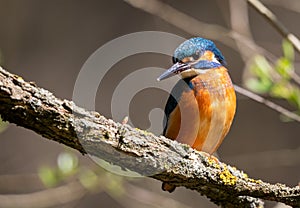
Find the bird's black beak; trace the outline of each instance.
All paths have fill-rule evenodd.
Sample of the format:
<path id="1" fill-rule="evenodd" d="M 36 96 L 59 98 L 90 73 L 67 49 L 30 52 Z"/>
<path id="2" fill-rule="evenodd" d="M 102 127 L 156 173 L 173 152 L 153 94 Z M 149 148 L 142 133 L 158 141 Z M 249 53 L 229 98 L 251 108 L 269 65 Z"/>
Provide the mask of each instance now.
<path id="1" fill-rule="evenodd" d="M 157 80 L 160 81 L 168 78 L 180 73 L 180 72 L 184 71 L 188 69 L 190 69 L 190 65 L 189 65 L 185 63 L 178 62 L 176 63 L 170 68 L 158 77 Z"/>

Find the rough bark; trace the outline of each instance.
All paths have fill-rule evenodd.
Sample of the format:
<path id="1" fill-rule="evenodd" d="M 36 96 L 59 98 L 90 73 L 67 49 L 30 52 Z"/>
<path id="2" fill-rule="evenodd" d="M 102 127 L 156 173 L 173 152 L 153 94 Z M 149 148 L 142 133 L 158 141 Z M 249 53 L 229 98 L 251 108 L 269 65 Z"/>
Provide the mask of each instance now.
<path id="1" fill-rule="evenodd" d="M 50 91 L 37 87 L 34 83 L 24 81 L 21 77 L 11 74 L 0 67 L 0 114 L 2 119 L 34 131 L 47 139 L 58 142 L 77 150 L 83 154 L 87 153 L 111 163 L 136 172 L 142 175 L 197 191 L 202 195 L 206 195 L 214 203 L 223 207 L 263 207 L 262 199 L 281 202 L 296 207 L 300 207 L 300 187 L 288 187 L 282 184 L 271 184 L 250 178 L 242 171 L 220 162 L 213 158 L 209 157 L 204 153 L 196 151 L 186 145 L 178 143 L 161 136 L 157 137 L 151 133 L 118 123 L 104 117 L 96 112 L 91 112 L 77 106 L 71 101 L 58 99 Z"/>

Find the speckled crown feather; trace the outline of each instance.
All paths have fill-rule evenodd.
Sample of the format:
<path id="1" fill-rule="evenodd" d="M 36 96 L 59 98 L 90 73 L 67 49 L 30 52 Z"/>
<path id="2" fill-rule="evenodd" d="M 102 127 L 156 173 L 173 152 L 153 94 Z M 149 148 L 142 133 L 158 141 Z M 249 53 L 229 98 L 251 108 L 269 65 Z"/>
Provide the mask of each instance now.
<path id="1" fill-rule="evenodd" d="M 226 62 L 224 57 L 221 52 L 216 46 L 213 41 L 206 39 L 198 37 L 196 37 L 188 40 L 187 40 L 178 46 L 178 47 L 174 52 L 174 53 L 173 57 L 179 60 L 182 60 L 183 58 L 192 56 L 192 55 L 197 53 L 197 52 L 201 54 L 202 53 L 205 51 L 212 51 L 215 55 L 216 59 L 224 66 L 226 66 Z"/>

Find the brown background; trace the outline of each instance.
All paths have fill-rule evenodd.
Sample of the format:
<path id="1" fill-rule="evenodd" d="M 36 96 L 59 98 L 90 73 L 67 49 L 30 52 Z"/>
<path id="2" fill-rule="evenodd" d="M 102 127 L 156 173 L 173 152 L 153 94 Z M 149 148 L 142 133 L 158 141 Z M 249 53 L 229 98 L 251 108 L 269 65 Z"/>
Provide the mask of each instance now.
<path id="1" fill-rule="evenodd" d="M 0 48 L 4 61 L 2 65 L 11 72 L 20 75 L 26 80 L 35 81 L 40 86 L 53 92 L 56 96 L 67 99 L 71 99 L 76 78 L 82 66 L 86 60 L 94 51 L 107 42 L 122 35 L 134 32 L 149 30 L 170 32 L 188 38 L 192 36 L 156 17 L 134 8 L 120 0 L 101 1 L 93 0 L 80 1 L 76 0 L 0 0 Z M 281 122 L 278 114 L 265 106 L 245 98 L 239 97 L 236 117 L 231 131 L 219 149 L 219 156 L 226 162 L 246 171 L 250 176 L 274 183 L 279 182 L 294 186 L 300 181 L 299 136 L 300 131 L 299 124 L 295 122 L 285 123 Z M 42 164 L 55 165 L 58 153 L 64 150 L 63 146 L 45 139 L 30 131 L 11 124 L 7 130 L 0 135 L 0 175 L 35 173 Z M 97 111 L 110 118 L 110 104 L 111 94 L 118 81 L 125 75 L 135 69 L 149 65 L 167 68 L 171 64 L 170 57 L 154 54 L 140 54 L 121 61 L 115 66 L 113 71 L 104 83 L 97 97 Z M 163 1 L 204 22 L 222 25 L 229 28 L 229 10 L 227 1 L 202 1 L 192 0 L 186 1 L 180 0 L 174 1 L 169 0 Z M 133 123 L 140 128 L 148 128 L 149 124 L 147 116 L 150 110 L 157 107 L 163 108 L 168 95 L 157 90 L 152 89 L 139 93 L 134 99 L 130 108 Z M 277 56 L 281 56 L 281 37 L 257 12 L 249 8 L 251 30 L 257 43 L 271 51 Z M 140 186 L 146 189 L 152 190 L 165 197 L 172 197 L 192 207 L 217 207 L 198 194 L 183 188 L 178 188 L 174 194 L 163 193 L 160 189 L 160 182 L 148 179 L 140 180 Z M 240 84 L 244 67 L 244 63 L 239 54 L 235 51 L 221 43 L 216 42 L 226 58 L 231 75 L 235 83 Z M 97 194 L 91 194 L 69 207 L 126 207 L 104 192 Z M 290 31 L 300 36 L 299 20 L 300 13 L 270 5 L 270 7 Z M 18 188 L 14 189 L 0 183 L 0 193 L 19 193 Z M 83 163 L 91 163 L 90 158 L 79 156 Z M 151 102 L 143 103 L 146 96 L 151 96 Z"/>

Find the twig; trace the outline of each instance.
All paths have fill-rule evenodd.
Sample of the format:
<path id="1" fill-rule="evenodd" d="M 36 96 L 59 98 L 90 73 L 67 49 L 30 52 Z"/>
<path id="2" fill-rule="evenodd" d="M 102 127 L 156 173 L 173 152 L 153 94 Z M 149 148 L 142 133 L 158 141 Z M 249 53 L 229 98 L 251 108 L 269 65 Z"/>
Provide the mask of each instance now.
<path id="1" fill-rule="evenodd" d="M 299 86 L 300 84 L 300 77 L 295 71 L 294 69 L 292 72 L 291 70 L 291 74 L 292 80 L 296 81 L 294 82 L 297 83 Z"/>
<path id="2" fill-rule="evenodd" d="M 13 208 L 17 207 L 28 208 L 44 208 L 56 206 L 60 206 L 81 198 L 89 191 L 82 186 L 79 182 L 75 181 L 64 185 L 54 188 L 44 190 L 26 194 L 10 194 L 0 195 L 0 208 Z"/>
<path id="3" fill-rule="evenodd" d="M 299 1 L 295 0 L 284 0 L 286 1 L 278 0 L 263 0 L 262 2 L 266 4 L 272 5 L 280 7 L 296 12 L 300 13 L 300 6 Z"/>
<path id="4" fill-rule="evenodd" d="M 280 22 L 274 13 L 265 6 L 258 0 L 248 0 L 248 3 L 260 14 L 267 19 L 282 36 L 290 41 L 298 53 L 300 53 L 300 40 L 285 27 L 283 23 Z M 297 75 L 295 71 L 293 71 L 291 75 L 293 75 L 291 77 L 299 86 L 300 82 L 300 78 L 298 74 Z"/>
<path id="5" fill-rule="evenodd" d="M 90 187 L 88 188 L 82 186 L 77 175 L 65 184 L 61 185 L 57 187 L 39 191 L 45 188 L 41 182 L 37 174 L 27 174 L 23 175 L 0 175 L 1 192 L 13 191 L 24 192 L 29 191 L 32 193 L 22 194 L 0 194 L 0 208 L 20 207 L 24 208 L 28 207 L 32 208 L 37 207 L 39 208 L 65 205 L 78 200 L 93 190 L 97 190 L 97 192 L 105 192 L 109 195 L 111 191 L 107 185 L 103 185 L 107 179 L 99 180 Z M 136 202 L 153 207 L 166 207 L 170 206 L 174 208 L 192 208 L 184 204 L 171 198 L 162 196 L 161 194 L 150 191 L 137 186 L 122 179 L 122 187 L 126 190 L 120 195 L 111 194 L 112 197 L 121 204 L 126 207 L 139 207 Z M 99 170 L 98 166 L 94 167 L 90 167 L 90 169 L 94 169 Z M 112 177 L 108 180 L 114 180 Z M 36 190 L 40 190 L 32 192 L 31 190 Z M 98 177 L 102 176 L 100 173 Z M 128 200 L 129 197 L 132 200 Z"/>
<path id="6" fill-rule="evenodd" d="M 270 101 L 250 91 L 236 85 L 234 85 L 235 91 L 251 99 L 263 104 L 276 111 L 279 112 L 284 115 L 298 122 L 300 122 L 300 116 L 291 112 L 290 111 L 275 103 Z"/>
<path id="7" fill-rule="evenodd" d="M 200 34 L 205 37 L 209 37 L 211 39 L 220 41 L 224 44 L 236 49 L 235 45 L 232 42 L 232 38 L 240 44 L 247 46 L 249 50 L 256 54 L 258 53 L 263 54 L 271 60 L 275 60 L 275 56 L 269 52 L 262 48 L 256 45 L 251 39 L 244 36 L 234 31 L 221 27 L 222 26 L 208 24 L 201 22 L 185 14 L 162 2 L 157 0 L 123 0 L 133 6 L 149 13 L 157 16 L 179 28 L 191 34 L 196 35 Z M 237 92 L 270 107 L 276 111 L 285 115 L 299 122 L 299 116 L 296 114 L 287 110 L 280 106 L 258 95 L 240 87 L 238 87 Z M 244 57 L 245 60 L 250 57 Z M 252 53 L 247 53 L 246 55 Z M 297 82 L 297 79 L 294 80 Z"/>
<path id="8" fill-rule="evenodd" d="M 165 21 L 173 25 L 190 34 L 195 35 L 199 35 L 213 40 L 217 40 L 230 47 L 236 50 L 235 40 L 242 44 L 246 46 L 248 50 L 254 53 L 259 53 L 263 54 L 272 60 L 275 60 L 275 56 L 263 48 L 256 45 L 253 41 L 246 37 L 232 30 L 226 28 L 219 25 L 210 24 L 202 22 L 174 8 L 169 5 L 162 2 L 158 0 L 123 0 L 133 6 L 151 14 L 159 17 Z"/>
<path id="9" fill-rule="evenodd" d="M 256 10 L 258 11 L 258 13 L 264 16 L 277 30 L 280 34 L 291 42 L 299 54 L 300 52 L 300 40 L 285 27 L 277 18 L 273 12 L 266 7 L 258 0 L 247 0 L 250 5 Z"/>
<path id="10" fill-rule="evenodd" d="M 230 0 L 229 3 L 230 5 L 231 23 L 233 30 L 245 35 L 246 36 L 251 40 L 253 41 L 251 33 L 248 22 L 247 3 L 243 1 Z M 300 116 L 291 112 L 286 109 L 254 93 L 236 85 L 235 86 L 235 90 L 239 93 L 254 100 L 267 106 L 274 110 L 283 114 L 288 117 L 292 118 L 297 121 L 300 122 Z M 237 42 L 238 48 L 240 48 L 240 53 L 245 61 L 246 61 L 249 56 L 247 53 L 249 53 L 245 48 L 243 44 Z"/>
<path id="11" fill-rule="evenodd" d="M 246 37 L 254 44 L 254 43 L 249 25 L 248 5 L 246 1 L 242 1 L 230 0 L 229 3 L 230 14 L 230 18 L 231 28 L 236 32 L 240 34 L 242 34 Z M 245 45 L 245 44 L 238 41 L 236 41 L 237 46 L 238 50 L 238 53 L 241 54 L 242 59 L 247 63 L 247 61 L 252 60 L 248 58 L 252 56 L 253 56 L 253 51 L 249 51 Z"/>
<path id="12" fill-rule="evenodd" d="M 84 153 L 88 153 L 109 162 L 155 179 L 191 189 L 205 195 L 218 205 L 234 207 L 261 207 L 262 203 L 257 198 L 282 202 L 294 206 L 300 206 L 300 186 L 290 188 L 281 184 L 274 185 L 258 180 L 251 179 L 241 171 L 223 163 L 217 163 L 209 158 L 203 153 L 164 137 L 157 137 L 150 133 L 117 123 L 102 116 L 95 112 L 90 112 L 76 106 L 73 102 L 56 98 L 53 94 L 46 90 L 37 87 L 32 83 L 25 82 L 21 77 L 11 74 L 0 67 L 0 115 L 5 120 L 32 130 L 46 138 L 63 144 Z"/>
<path id="13" fill-rule="evenodd" d="M 231 31 L 221 26 L 217 25 L 209 24 L 201 22 L 190 16 L 160 1 L 156 0 L 145 1 L 145 0 L 140 1 L 138 0 L 123 0 L 126 2 L 135 7 L 143 10 L 149 13 L 159 17 L 167 22 L 177 26 L 179 28 L 189 33 L 194 35 L 199 34 L 200 29 L 203 37 L 208 37 L 214 40 L 218 40 L 232 48 L 235 48 L 235 44 L 233 40 L 227 36 Z"/>

